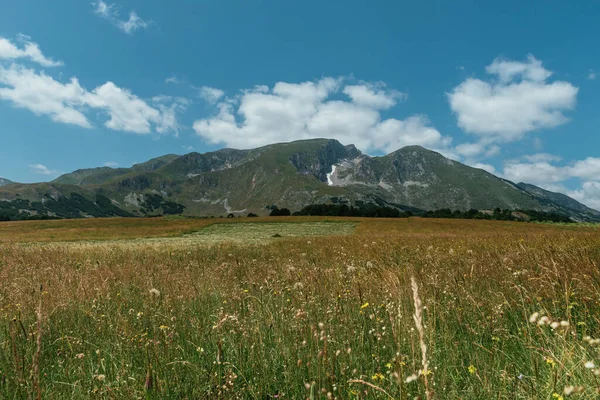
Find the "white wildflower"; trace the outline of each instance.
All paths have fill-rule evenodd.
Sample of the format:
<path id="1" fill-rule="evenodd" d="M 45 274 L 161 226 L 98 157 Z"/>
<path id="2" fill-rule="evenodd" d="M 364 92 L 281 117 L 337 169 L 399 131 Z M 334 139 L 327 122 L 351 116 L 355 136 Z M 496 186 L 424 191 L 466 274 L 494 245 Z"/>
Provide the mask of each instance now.
<path id="1" fill-rule="evenodd" d="M 532 323 L 538 322 L 537 321 L 540 315 L 539 312 L 534 312 L 529 318 L 529 322 Z"/>
<path id="2" fill-rule="evenodd" d="M 564 394 L 568 396 L 568 395 L 572 394 L 575 390 L 574 386 L 566 386 L 563 391 Z"/>

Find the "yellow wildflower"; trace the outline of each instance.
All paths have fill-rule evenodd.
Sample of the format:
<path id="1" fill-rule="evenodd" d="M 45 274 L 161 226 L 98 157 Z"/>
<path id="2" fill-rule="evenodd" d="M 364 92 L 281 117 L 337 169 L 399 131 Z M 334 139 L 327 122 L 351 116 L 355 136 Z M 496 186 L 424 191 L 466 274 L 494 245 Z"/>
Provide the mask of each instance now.
<path id="1" fill-rule="evenodd" d="M 372 376 L 372 380 L 376 382 L 379 381 L 383 381 L 384 379 L 384 375 L 380 373 L 377 373 Z"/>

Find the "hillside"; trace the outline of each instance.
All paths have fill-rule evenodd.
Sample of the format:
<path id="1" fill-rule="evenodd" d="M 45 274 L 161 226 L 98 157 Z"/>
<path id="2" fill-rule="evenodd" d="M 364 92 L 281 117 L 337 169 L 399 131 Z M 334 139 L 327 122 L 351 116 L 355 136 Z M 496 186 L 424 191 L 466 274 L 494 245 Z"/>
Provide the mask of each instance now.
<path id="1" fill-rule="evenodd" d="M 8 185 L 12 183 L 13 183 L 13 182 L 5 178 L 0 177 L 0 187 Z"/>
<path id="2" fill-rule="evenodd" d="M 314 203 L 342 202 L 353 204 L 358 201 L 414 210 L 432 210 L 446 208 L 465 211 L 471 209 L 525 209 L 558 213 L 581 221 L 600 221 L 600 212 L 593 210 L 562 194 L 549 192 L 532 185 L 511 183 L 480 169 L 470 167 L 419 146 L 408 146 L 382 157 L 373 157 L 363 154 L 353 145 L 344 146 L 336 140 L 316 139 L 270 145 L 250 150 L 223 149 L 207 153 L 190 153 L 182 156 L 168 155 L 126 168 L 104 167 L 78 170 L 61 176 L 51 183 L 5 186 L 0 191 L 3 209 L 11 207 L 12 211 L 60 217 L 84 216 L 185 214 L 200 216 L 255 213 L 266 215 L 270 206 L 286 207 L 293 211 Z"/>

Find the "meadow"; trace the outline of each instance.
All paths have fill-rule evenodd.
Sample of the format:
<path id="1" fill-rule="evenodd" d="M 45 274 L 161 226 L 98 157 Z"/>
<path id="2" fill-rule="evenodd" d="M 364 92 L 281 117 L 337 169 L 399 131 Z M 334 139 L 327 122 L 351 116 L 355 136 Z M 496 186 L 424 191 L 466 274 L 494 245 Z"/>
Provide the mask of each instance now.
<path id="1" fill-rule="evenodd" d="M 163 399 L 415 399 L 594 399 L 600 397 L 600 231 L 595 227 L 470 220 L 274 217 L 229 219 L 99 219 L 0 223 L 0 399 L 42 398 L 47 399 Z"/>

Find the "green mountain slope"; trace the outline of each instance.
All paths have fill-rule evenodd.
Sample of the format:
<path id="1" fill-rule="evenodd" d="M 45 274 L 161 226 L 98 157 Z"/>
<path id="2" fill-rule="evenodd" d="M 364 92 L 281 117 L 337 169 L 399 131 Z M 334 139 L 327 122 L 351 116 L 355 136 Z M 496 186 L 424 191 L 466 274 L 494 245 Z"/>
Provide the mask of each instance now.
<path id="1" fill-rule="evenodd" d="M 250 150 L 225 149 L 202 154 L 168 155 L 126 168 L 113 169 L 108 167 L 80 170 L 61 176 L 51 183 L 27 185 L 11 185 L 0 188 L 0 200 L 33 202 L 35 207 L 21 203 L 22 211 L 57 216 L 98 216 L 119 215 L 115 208 L 122 210 L 123 215 L 154 215 L 182 213 L 188 215 L 215 215 L 256 213 L 267 214 L 271 205 L 297 210 L 308 204 L 344 201 L 350 203 L 369 202 L 409 209 L 431 210 L 445 208 L 464 210 L 473 209 L 525 209 L 556 212 L 579 220 L 600 221 L 600 212 L 591 209 L 564 195 L 545 191 L 532 185 L 514 184 L 482 170 L 470 167 L 418 146 L 409 146 L 382 157 L 371 157 L 363 154 L 352 145 L 345 146 L 335 140 L 317 139 L 270 145 Z M 76 208 L 73 212 L 67 212 L 51 202 L 50 198 Z M 49 203 L 49 209 L 40 211 L 39 203 Z M 81 197 L 98 206 L 98 211 L 86 203 Z"/>

